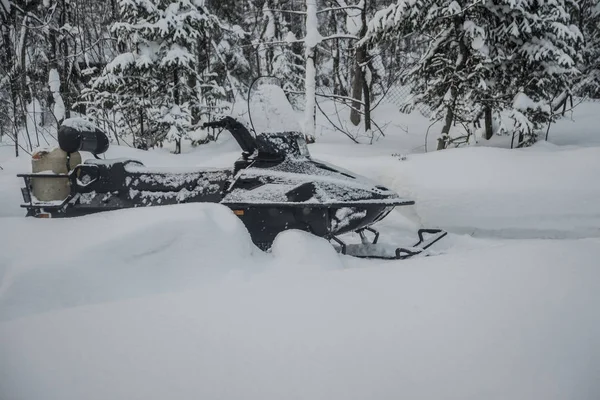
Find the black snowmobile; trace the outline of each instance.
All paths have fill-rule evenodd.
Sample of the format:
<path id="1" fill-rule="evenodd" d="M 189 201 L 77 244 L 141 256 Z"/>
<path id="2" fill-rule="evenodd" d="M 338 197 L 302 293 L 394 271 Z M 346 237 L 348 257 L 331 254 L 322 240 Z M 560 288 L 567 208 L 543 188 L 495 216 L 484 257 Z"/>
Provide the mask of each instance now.
<path id="1" fill-rule="evenodd" d="M 381 220 L 397 206 L 413 205 L 413 201 L 401 198 L 391 190 L 342 169 L 311 158 L 302 133 L 290 132 L 252 136 L 243 124 L 230 117 L 204 124 L 204 128 L 223 128 L 229 131 L 242 149 L 242 154 L 231 169 L 205 169 L 192 172 L 161 171 L 145 167 L 141 162 L 128 159 L 102 160 L 96 156 L 108 149 L 108 138 L 99 130 L 83 130 L 64 125 L 58 130 L 59 147 L 68 154 L 78 151 L 89 151 L 97 157 L 67 170 L 68 174 L 38 173 L 17 175 L 25 180 L 25 186 L 22 190 L 27 215 L 46 218 L 78 216 L 98 212 L 127 208 L 198 202 L 220 203 L 230 208 L 244 222 L 255 244 L 264 249 L 269 248 L 278 233 L 288 229 L 299 229 L 333 241 L 342 253 L 362 257 L 404 259 L 418 254 L 445 236 L 446 232 L 435 229 L 423 229 L 418 231 L 419 241 L 413 246 L 396 248 L 377 244 L 379 234 L 371 226 Z M 37 178 L 69 179 L 70 192 L 64 200 L 45 202 L 37 200 L 32 192 L 32 181 Z M 361 245 L 346 245 L 338 236 L 349 232 L 357 232 L 362 240 Z M 369 231 L 370 241 L 364 233 Z"/>

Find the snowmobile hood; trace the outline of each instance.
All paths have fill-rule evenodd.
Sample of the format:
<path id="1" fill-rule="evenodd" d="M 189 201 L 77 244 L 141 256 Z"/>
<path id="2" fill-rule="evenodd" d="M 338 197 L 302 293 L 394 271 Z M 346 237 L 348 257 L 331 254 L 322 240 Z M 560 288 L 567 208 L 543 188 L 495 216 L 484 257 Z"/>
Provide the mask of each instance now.
<path id="1" fill-rule="evenodd" d="M 368 179 L 324 162 L 312 159 L 307 156 L 288 157 L 283 162 L 272 165 L 259 162 L 239 172 L 230 192 L 223 199 L 223 203 L 276 204 L 308 204 L 315 205 L 322 204 L 326 206 L 379 204 L 380 205 L 394 205 L 413 204 L 411 200 L 400 198 L 395 192 Z"/>

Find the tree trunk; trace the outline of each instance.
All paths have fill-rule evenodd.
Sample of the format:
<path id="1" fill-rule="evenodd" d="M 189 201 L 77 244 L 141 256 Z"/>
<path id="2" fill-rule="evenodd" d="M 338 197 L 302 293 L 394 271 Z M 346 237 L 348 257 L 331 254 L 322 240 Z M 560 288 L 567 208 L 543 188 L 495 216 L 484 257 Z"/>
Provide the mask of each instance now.
<path id="1" fill-rule="evenodd" d="M 523 130 L 519 131 L 519 136 L 517 146 L 517 148 L 521 148 L 523 144 L 525 137 Z"/>
<path id="2" fill-rule="evenodd" d="M 352 85 L 352 97 L 355 101 L 352 102 L 352 108 L 350 112 L 350 121 L 357 127 L 361 121 L 362 98 L 363 92 L 367 98 L 370 94 L 364 90 L 365 83 L 365 72 L 367 57 L 367 49 L 365 45 L 356 48 L 353 82 Z M 365 35 L 367 30 L 366 19 L 366 13 L 367 5 L 365 0 L 363 4 L 363 8 L 361 10 L 361 21 L 362 25 L 358 35 L 360 39 Z"/>
<path id="3" fill-rule="evenodd" d="M 364 105 L 365 127 L 365 132 L 369 132 L 372 128 L 371 125 L 371 121 L 370 84 L 366 78 L 366 73 L 369 66 L 367 65 L 370 61 L 368 53 L 366 48 L 364 47 L 361 62 L 363 66 L 362 71 L 362 81 L 364 96 Z M 361 20 L 362 28 L 360 32 L 361 39 L 366 33 L 367 29 L 366 12 L 368 4 L 368 0 L 364 0 L 363 7 L 361 11 Z"/>
<path id="4" fill-rule="evenodd" d="M 360 125 L 361 120 L 361 116 L 360 111 L 362 109 L 363 77 L 361 68 L 359 60 L 362 54 L 361 48 L 356 49 L 356 57 L 355 70 L 353 79 L 352 90 L 352 108 L 350 112 L 350 119 L 352 123 L 356 126 Z"/>
<path id="5" fill-rule="evenodd" d="M 336 38 L 333 42 L 331 49 L 332 67 L 332 81 L 331 85 L 333 90 L 333 93 L 337 95 L 341 95 L 341 90 L 340 67 L 340 61 L 341 56 L 340 47 L 340 40 Z M 330 13 L 329 25 L 329 29 L 337 33 L 340 33 L 338 26 L 338 22 L 335 13 Z"/>
<path id="6" fill-rule="evenodd" d="M 116 21 L 118 16 L 118 13 L 117 0 L 110 0 L 111 7 L 112 21 Z"/>
<path id="7" fill-rule="evenodd" d="M 315 134 L 316 104 L 316 73 L 314 48 L 307 52 L 306 59 L 305 97 L 306 96 L 305 112 L 304 131 L 305 135 L 310 138 L 314 138 Z"/>
<path id="8" fill-rule="evenodd" d="M 339 79 L 340 69 L 340 56 L 339 41 L 337 38 L 335 41 L 335 49 L 332 55 L 333 71 L 333 93 L 337 95 L 341 95 L 341 83 Z"/>
<path id="9" fill-rule="evenodd" d="M 304 134 L 310 139 L 314 139 L 315 135 L 316 101 L 316 66 L 315 59 L 316 53 L 315 48 L 319 38 L 319 34 L 317 30 L 318 23 L 317 14 L 317 0 L 306 0 L 306 13 L 307 11 L 306 24 L 305 55 L 305 60 L 306 64 L 305 69 L 306 73 L 305 78 L 305 95 L 306 97 L 304 127 Z"/>
<path id="10" fill-rule="evenodd" d="M 69 48 L 67 39 L 67 35 L 64 35 L 59 44 L 60 51 L 62 58 L 62 71 L 59 71 L 61 82 L 61 93 L 63 100 L 65 112 L 65 118 L 70 118 L 71 101 L 71 97 L 69 94 L 69 76 L 68 72 L 69 68 Z M 69 5 L 66 0 L 62 0 L 60 4 L 61 6 L 61 11 L 59 25 L 62 28 L 69 22 L 68 17 L 68 9 Z"/>
<path id="11" fill-rule="evenodd" d="M 178 86 L 179 78 L 178 74 L 178 70 L 176 67 L 173 73 L 174 85 L 174 89 L 173 93 L 174 99 L 175 104 L 180 105 L 181 103 L 181 98 Z M 175 154 L 180 154 L 181 152 L 181 136 L 175 139 L 176 146 L 175 149 Z"/>
<path id="12" fill-rule="evenodd" d="M 0 29 L 2 34 L 3 46 L 3 56 L 1 60 L 4 65 L 6 71 L 14 71 L 14 56 L 12 51 L 13 45 L 11 39 L 9 24 L 13 22 L 14 18 L 14 8 L 13 8 L 10 15 L 1 16 L 1 20 Z M 9 82 L 14 124 L 13 122 L 13 128 L 15 143 L 15 156 L 19 157 L 18 135 L 18 131 L 16 121 L 16 108 L 17 86 L 14 77 L 10 77 Z"/>
<path id="13" fill-rule="evenodd" d="M 356 126 L 360 125 L 361 119 L 362 100 L 363 88 L 363 83 L 365 79 L 362 65 L 364 64 L 366 56 L 366 49 L 362 46 L 356 49 L 355 69 L 352 87 L 352 97 L 355 101 L 352 101 L 352 108 L 350 112 L 350 121 Z"/>
<path id="14" fill-rule="evenodd" d="M 19 137 L 17 125 L 16 122 L 13 124 L 14 130 L 15 153 L 15 157 L 19 157 Z M 16 101 L 16 97 L 13 96 L 12 100 L 13 114 L 13 118 L 15 118 L 16 120 L 17 110 Z"/>
<path id="15" fill-rule="evenodd" d="M 454 106 L 450 104 L 447 108 L 444 125 L 442 129 L 441 135 L 438 140 L 437 150 L 442 150 L 446 148 L 448 141 L 449 134 L 454 118 Z"/>
<path id="16" fill-rule="evenodd" d="M 27 89 L 27 75 L 26 77 L 27 69 L 26 60 L 27 40 L 29 31 L 28 27 L 29 17 L 25 16 L 21 24 L 21 31 L 19 41 L 19 52 L 18 50 L 19 58 L 20 86 L 21 97 L 27 102 L 31 101 L 30 97 L 26 94 L 30 93 Z"/>
<path id="17" fill-rule="evenodd" d="M 139 110 L 139 126 L 140 126 L 137 140 L 136 141 L 135 130 L 132 129 L 133 139 L 133 143 L 134 147 L 139 148 L 139 143 L 137 142 L 145 141 L 144 116 L 144 95 L 141 84 L 138 80 L 138 92 L 140 95 L 142 102 L 141 107 L 137 110 Z"/>
<path id="18" fill-rule="evenodd" d="M 139 108 L 139 125 L 140 123 L 139 140 L 141 144 L 143 140 L 144 141 L 145 141 L 144 128 L 144 117 L 143 110 Z M 133 139 L 133 143 L 135 148 L 140 148 L 140 144 L 136 141 L 135 135 L 134 133 Z"/>
<path id="19" fill-rule="evenodd" d="M 484 136 L 486 140 L 490 140 L 493 135 L 492 116 L 492 111 L 491 107 L 487 106 L 486 106 L 484 110 L 485 130 Z"/>
<path id="20" fill-rule="evenodd" d="M 450 83 L 450 103 L 446 106 L 447 112 L 446 110 L 445 122 L 440 137 L 438 140 L 437 150 L 442 150 L 446 148 L 449 142 L 449 133 L 452 125 L 456 117 L 455 112 L 456 104 L 458 100 L 459 90 L 458 86 L 459 82 L 454 81 Z M 455 16 L 453 20 L 454 26 L 454 32 L 459 50 L 455 74 L 463 70 L 469 56 L 469 50 L 464 42 L 464 38 L 460 36 L 463 19 L 461 16 Z"/>
<path id="21" fill-rule="evenodd" d="M 33 147 L 27 121 L 28 116 L 28 112 L 27 108 L 29 103 L 33 100 L 28 90 L 27 79 L 27 72 L 26 55 L 28 32 L 29 34 L 28 26 L 29 18 L 26 14 L 21 24 L 21 31 L 19 41 L 19 50 L 18 54 L 20 54 L 19 59 L 20 85 L 19 89 L 20 91 L 20 95 L 19 97 L 25 122 L 24 125 L 30 151 Z M 35 114 L 31 116 L 35 124 Z"/>
<path id="22" fill-rule="evenodd" d="M 364 97 L 364 106 L 365 128 L 365 132 L 367 132 L 371 130 L 371 112 L 370 107 L 371 109 L 370 96 L 370 89 L 369 84 L 366 79 L 363 78 L 362 81 L 363 85 Z"/>

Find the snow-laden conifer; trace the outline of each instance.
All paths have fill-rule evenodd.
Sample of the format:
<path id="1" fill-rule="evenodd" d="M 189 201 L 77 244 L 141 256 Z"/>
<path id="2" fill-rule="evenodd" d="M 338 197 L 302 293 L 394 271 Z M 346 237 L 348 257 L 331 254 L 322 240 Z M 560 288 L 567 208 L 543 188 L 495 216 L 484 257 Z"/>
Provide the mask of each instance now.
<path id="1" fill-rule="evenodd" d="M 572 11 L 578 7 L 572 0 L 552 0 L 541 2 L 534 0 L 469 1 L 425 0 L 400 0 L 375 14 L 369 23 L 365 41 L 375 43 L 414 33 L 429 40 L 428 48 L 416 66 L 405 77 L 412 85 L 413 101 L 426 104 L 434 110 L 434 117 L 444 121 L 438 148 L 445 148 L 450 140 L 449 134 L 452 124 L 475 122 L 486 110 L 490 116 L 492 110 L 506 110 L 514 121 L 514 129 L 519 134 L 520 144 L 531 143 L 539 130 L 554 119 L 553 104 L 568 90 L 578 72 L 576 65 L 579 59 L 578 48 L 583 39 L 580 31 L 572 22 Z"/>
<path id="2" fill-rule="evenodd" d="M 176 143 L 176 152 L 180 151 L 181 140 L 193 129 L 211 104 L 211 100 L 224 94 L 224 90 L 215 80 L 204 61 L 206 52 L 200 45 L 212 37 L 219 28 L 219 20 L 209 13 L 201 0 L 119 0 L 120 20 L 112 25 L 112 32 L 119 40 L 121 53 L 106 65 L 101 75 L 94 80 L 87 95 L 93 106 L 90 111 L 97 114 L 103 109 L 111 109 L 120 131 L 134 134 L 138 139 L 136 145 L 142 147 L 151 146 L 166 139 Z"/>

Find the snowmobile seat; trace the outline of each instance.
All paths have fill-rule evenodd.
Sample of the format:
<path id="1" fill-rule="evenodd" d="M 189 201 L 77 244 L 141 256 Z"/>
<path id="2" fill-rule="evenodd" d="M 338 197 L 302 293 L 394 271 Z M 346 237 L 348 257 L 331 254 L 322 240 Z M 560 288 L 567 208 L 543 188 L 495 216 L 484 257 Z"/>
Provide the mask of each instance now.
<path id="1" fill-rule="evenodd" d="M 134 159 L 121 158 L 119 159 L 112 159 L 108 160 L 98 159 L 88 159 L 84 161 L 84 164 L 93 165 L 106 165 L 111 166 L 119 164 L 127 164 L 131 163 L 135 165 L 143 166 L 143 163 L 139 161 Z"/>
<path id="2" fill-rule="evenodd" d="M 222 197 L 221 193 L 231 177 L 231 170 L 212 169 L 177 172 L 172 171 L 146 168 L 141 162 L 130 159 L 117 159 L 113 160 L 89 160 L 76 168 L 76 178 L 72 187 L 72 195 L 89 193 L 94 199 L 93 206 L 97 207 L 97 201 L 111 202 L 118 207 L 146 206 L 154 204 L 172 204 L 184 202 L 219 202 Z"/>
<path id="3" fill-rule="evenodd" d="M 95 155 L 101 154 L 107 151 L 109 147 L 109 140 L 106 134 L 93 124 L 81 118 L 72 118 L 64 121 L 58 131 L 58 140 L 60 148 L 67 153 L 72 153 L 82 151 L 90 152 Z"/>
<path id="4" fill-rule="evenodd" d="M 85 163 L 76 168 L 77 186 L 77 191 L 83 193 L 95 191 L 101 193 L 123 190 L 127 185 L 126 183 L 128 175 L 126 167 L 129 165 L 144 166 L 141 162 L 129 159 L 99 160 L 95 159 L 85 160 Z"/>

